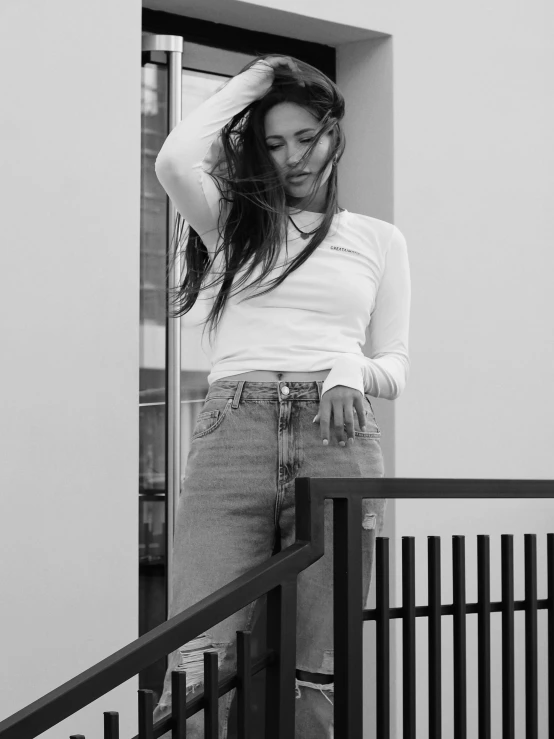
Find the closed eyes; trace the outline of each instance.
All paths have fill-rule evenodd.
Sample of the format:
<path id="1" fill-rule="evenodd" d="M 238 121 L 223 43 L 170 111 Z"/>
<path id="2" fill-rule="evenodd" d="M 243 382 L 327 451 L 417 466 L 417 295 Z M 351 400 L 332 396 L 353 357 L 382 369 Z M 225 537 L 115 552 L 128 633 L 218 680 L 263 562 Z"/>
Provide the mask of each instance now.
<path id="1" fill-rule="evenodd" d="M 273 145 L 268 145 L 268 150 L 273 151 L 277 149 L 282 147 L 282 144 L 277 144 Z M 311 142 L 315 139 L 312 137 L 313 138 L 301 139 L 300 142 L 303 143 L 309 143 Z"/>

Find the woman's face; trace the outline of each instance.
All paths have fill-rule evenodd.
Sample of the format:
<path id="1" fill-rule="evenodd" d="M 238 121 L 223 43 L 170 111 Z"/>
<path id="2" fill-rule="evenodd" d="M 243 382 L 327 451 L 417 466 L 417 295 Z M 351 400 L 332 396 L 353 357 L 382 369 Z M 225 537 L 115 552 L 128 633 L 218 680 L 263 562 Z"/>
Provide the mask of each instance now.
<path id="1" fill-rule="evenodd" d="M 298 163 L 314 137 L 319 124 L 318 120 L 309 110 L 295 103 L 284 102 L 275 105 L 266 114 L 264 122 L 265 128 L 265 140 L 270 154 L 274 161 L 286 193 L 294 198 L 301 199 L 310 194 L 316 177 L 322 168 L 333 143 L 332 131 L 324 134 L 302 167 Z M 315 196 L 314 203 L 324 200 L 328 180 L 333 166 L 329 164 L 324 174 L 319 192 Z M 298 178 L 290 176 L 300 172 L 306 173 Z"/>

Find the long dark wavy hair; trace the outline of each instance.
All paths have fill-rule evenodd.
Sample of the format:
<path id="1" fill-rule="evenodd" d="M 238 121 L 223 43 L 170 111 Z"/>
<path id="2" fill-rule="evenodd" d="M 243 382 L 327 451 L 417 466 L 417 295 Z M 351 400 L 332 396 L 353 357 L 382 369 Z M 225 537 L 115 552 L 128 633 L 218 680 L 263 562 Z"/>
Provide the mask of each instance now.
<path id="1" fill-rule="evenodd" d="M 188 225 L 184 230 L 184 220 L 178 212 L 174 229 L 175 245 L 173 260 L 183 251 L 181 244 L 186 241 L 180 284 L 169 299 L 176 307 L 171 317 L 183 316 L 192 309 L 201 292 L 221 282 L 221 287 L 205 321 L 211 332 L 216 330 L 232 288 L 236 273 L 251 262 L 236 287 L 246 283 L 260 263 L 263 267 L 258 278 L 244 288 L 259 285 L 272 270 L 279 253 L 279 247 L 287 232 L 287 206 L 291 205 L 265 141 L 264 119 L 267 112 L 278 103 L 293 102 L 307 109 L 319 120 L 319 127 L 297 166 L 302 167 L 321 138 L 332 131 L 330 150 L 315 180 L 312 192 L 317 193 L 328 165 L 333 166 L 327 184 L 324 217 L 305 247 L 290 263 L 286 270 L 257 295 L 262 295 L 274 289 L 307 260 L 328 234 L 334 215 L 338 212 L 337 165 L 344 151 L 345 139 L 340 124 L 345 112 L 344 98 L 334 83 L 318 69 L 291 56 L 300 71 L 297 75 L 285 67 L 274 69 L 274 81 L 269 91 L 237 114 L 220 132 L 221 156 L 210 173 L 220 193 L 219 239 L 214 258 L 223 253 L 224 267 L 210 284 L 204 284 L 211 267 L 208 251 L 197 232 Z M 244 67 L 242 73 L 265 56 L 259 56 Z"/>

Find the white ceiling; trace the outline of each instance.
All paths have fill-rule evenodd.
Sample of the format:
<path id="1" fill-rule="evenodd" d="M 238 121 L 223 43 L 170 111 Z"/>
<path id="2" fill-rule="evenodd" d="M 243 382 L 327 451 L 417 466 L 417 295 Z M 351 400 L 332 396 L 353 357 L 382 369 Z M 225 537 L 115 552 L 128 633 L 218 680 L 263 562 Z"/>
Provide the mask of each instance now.
<path id="1" fill-rule="evenodd" d="M 335 47 L 345 43 L 364 40 L 386 35 L 366 28 L 360 28 L 314 18 L 238 0 L 145 0 L 142 5 L 149 9 L 168 12 L 208 21 L 220 23 L 254 31 L 271 33 L 295 39 L 320 43 Z"/>

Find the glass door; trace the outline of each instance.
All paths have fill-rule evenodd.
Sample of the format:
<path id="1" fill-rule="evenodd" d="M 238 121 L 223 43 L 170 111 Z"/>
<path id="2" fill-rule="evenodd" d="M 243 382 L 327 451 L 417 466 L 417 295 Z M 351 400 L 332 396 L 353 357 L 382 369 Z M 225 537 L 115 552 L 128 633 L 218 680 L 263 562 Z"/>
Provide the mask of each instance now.
<path id="1" fill-rule="evenodd" d="M 168 388 L 166 305 L 166 289 L 168 230 L 168 199 L 155 174 L 154 163 L 160 149 L 169 132 L 169 93 L 168 52 L 150 51 L 143 55 L 142 76 L 141 196 L 141 225 L 140 236 L 141 270 L 140 294 L 139 503 L 139 636 L 165 621 L 167 617 L 169 570 L 167 553 L 172 544 L 171 509 L 175 509 L 177 501 L 168 496 L 167 471 L 167 422 L 166 393 Z M 206 301 L 199 300 L 192 310 L 179 320 L 180 350 L 180 480 L 184 478 L 192 431 L 208 390 L 209 363 L 201 348 L 202 326 L 209 309 Z M 183 42 L 181 81 L 181 119 L 187 115 L 214 92 L 229 77 L 237 73 L 252 57 L 244 54 Z M 139 677 L 139 687 L 154 690 L 156 702 L 161 693 L 166 664 L 165 658 L 144 670 Z"/>

